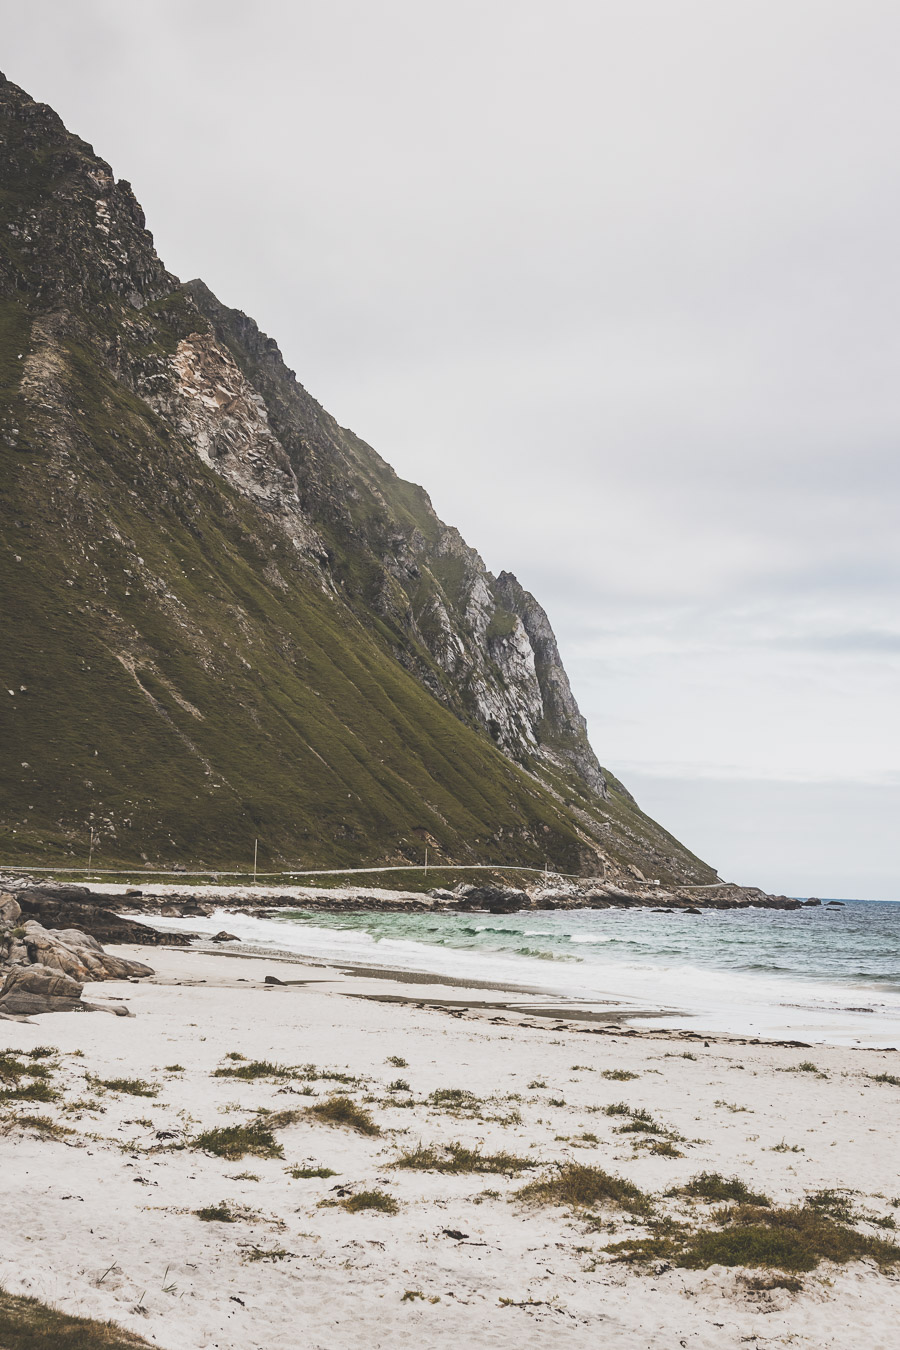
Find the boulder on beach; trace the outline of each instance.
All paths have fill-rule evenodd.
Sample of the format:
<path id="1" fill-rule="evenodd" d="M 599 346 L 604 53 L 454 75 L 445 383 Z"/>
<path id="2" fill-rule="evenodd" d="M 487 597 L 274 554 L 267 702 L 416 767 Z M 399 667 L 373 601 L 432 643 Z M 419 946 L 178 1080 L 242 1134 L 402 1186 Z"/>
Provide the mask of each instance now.
<path id="1" fill-rule="evenodd" d="M 39 964 L 13 966 L 7 971 L 0 993 L 0 1013 L 11 1015 L 25 1015 L 55 1011 L 72 1011 L 80 1005 L 83 985 L 64 972 Z"/>
<path id="2" fill-rule="evenodd" d="M 152 969 L 141 963 L 123 959 L 106 952 L 94 937 L 72 928 L 49 930 L 38 922 L 24 915 L 18 897 L 8 892 L 0 892 L 0 1017 L 14 1018 L 55 1011 L 90 1010 L 93 1006 L 82 1001 L 83 985 L 90 981 L 143 978 L 153 974 Z M 113 1009 L 124 1014 L 126 1009 Z"/>

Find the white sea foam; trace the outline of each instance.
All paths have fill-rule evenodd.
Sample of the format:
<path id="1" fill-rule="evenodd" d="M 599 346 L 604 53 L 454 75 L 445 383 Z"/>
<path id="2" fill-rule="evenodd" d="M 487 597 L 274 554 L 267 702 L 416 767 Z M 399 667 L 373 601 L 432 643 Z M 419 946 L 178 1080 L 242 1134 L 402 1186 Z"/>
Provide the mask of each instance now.
<path id="1" fill-rule="evenodd" d="M 653 1025 L 837 1044 L 900 1045 L 900 993 L 874 987 L 851 989 L 841 983 L 733 969 L 718 969 L 682 960 L 611 959 L 594 950 L 613 940 L 609 935 L 560 933 L 489 926 L 491 934 L 506 934 L 512 944 L 526 934 L 551 940 L 568 937 L 591 954 L 571 964 L 553 965 L 545 958 L 446 944 L 433 936 L 439 924 L 422 931 L 423 940 L 282 917 L 264 918 L 221 910 L 204 917 L 177 918 L 153 917 L 156 925 L 213 934 L 224 927 L 248 944 L 284 950 L 332 965 L 401 970 L 503 985 L 527 986 L 555 998 L 585 1002 L 615 999 L 638 1019 L 652 1010 L 665 1009 L 665 1016 L 654 1018 Z"/>

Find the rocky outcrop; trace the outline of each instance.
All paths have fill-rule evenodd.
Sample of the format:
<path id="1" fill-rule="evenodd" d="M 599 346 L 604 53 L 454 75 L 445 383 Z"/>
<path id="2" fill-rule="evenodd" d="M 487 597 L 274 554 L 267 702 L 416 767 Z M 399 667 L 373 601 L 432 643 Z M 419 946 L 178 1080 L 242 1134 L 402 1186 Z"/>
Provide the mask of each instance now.
<path id="1" fill-rule="evenodd" d="M 90 981 L 142 978 L 153 974 L 152 969 L 140 963 L 118 958 L 106 952 L 95 939 L 76 929 L 49 931 L 32 919 L 24 918 L 16 897 L 8 892 L 0 895 L 0 1017 L 18 1017 L 53 1011 L 91 1010 L 97 1005 L 83 1003 L 81 997 L 84 984 Z"/>
<path id="2" fill-rule="evenodd" d="M 494 914 L 513 913 L 530 906 L 529 897 L 525 892 L 497 887 L 476 887 L 468 890 L 456 900 L 456 908 L 464 911 L 473 910 L 485 911 Z"/>
<path id="3" fill-rule="evenodd" d="M 59 885 L 27 888 L 16 891 L 15 900 L 24 918 L 35 920 L 46 929 L 59 930 L 76 928 L 99 943 L 184 946 L 191 940 L 185 935 L 158 930 L 136 920 L 119 916 L 103 897 L 92 893 L 84 887 Z"/>

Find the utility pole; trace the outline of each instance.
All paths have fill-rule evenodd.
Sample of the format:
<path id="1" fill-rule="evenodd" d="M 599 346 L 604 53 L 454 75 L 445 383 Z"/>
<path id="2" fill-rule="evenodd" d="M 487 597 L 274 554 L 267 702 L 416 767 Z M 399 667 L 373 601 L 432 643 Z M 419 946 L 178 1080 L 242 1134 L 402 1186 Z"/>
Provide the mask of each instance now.
<path id="1" fill-rule="evenodd" d="M 425 874 L 427 877 L 428 863 L 428 848 L 426 845 L 425 850 L 425 869 L 424 867 Z"/>
<path id="2" fill-rule="evenodd" d="M 254 883 L 256 882 L 257 870 L 258 837 L 254 842 L 254 851 L 253 874 Z"/>
<path id="3" fill-rule="evenodd" d="M 90 828 L 90 837 L 89 854 L 88 871 L 90 871 L 92 867 L 92 857 L 94 842 L 94 830 L 92 825 Z"/>

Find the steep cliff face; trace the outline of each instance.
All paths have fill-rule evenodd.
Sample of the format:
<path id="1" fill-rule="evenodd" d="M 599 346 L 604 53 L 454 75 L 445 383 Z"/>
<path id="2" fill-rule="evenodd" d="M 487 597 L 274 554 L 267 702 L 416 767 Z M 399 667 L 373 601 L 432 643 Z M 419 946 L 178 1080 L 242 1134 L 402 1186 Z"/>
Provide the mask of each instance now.
<path id="1" fill-rule="evenodd" d="M 546 614 L 508 573 L 494 579 L 475 550 L 437 517 L 425 491 L 400 479 L 372 448 L 338 424 L 309 396 L 283 362 L 278 347 L 243 314 L 224 308 L 202 283 L 195 281 L 184 288 L 264 398 L 272 425 L 296 473 L 304 516 L 315 521 L 328 546 L 325 568 L 348 603 L 366 613 L 376 612 L 394 635 L 394 655 L 460 718 L 487 732 L 505 754 L 539 772 L 543 767 L 575 770 L 592 793 L 605 795 L 604 780 L 570 689 Z"/>
<path id="2" fill-rule="evenodd" d="M 4 547 L 6 713 L 15 768 L 3 786 L 4 845 L 30 857 L 51 847 L 64 852 L 92 825 L 113 855 L 234 857 L 237 839 L 264 832 L 272 858 L 344 863 L 419 856 L 425 843 L 448 861 L 553 862 L 575 872 L 630 866 L 673 880 L 706 880 L 714 874 L 645 816 L 596 762 L 545 612 L 508 572 L 492 577 L 475 551 L 437 517 L 424 490 L 401 480 L 376 452 L 326 413 L 287 370 L 277 346 L 247 316 L 223 306 L 199 280 L 182 286 L 161 264 L 132 191 L 47 109 L 4 80 L 0 85 L 0 265 Z"/>

